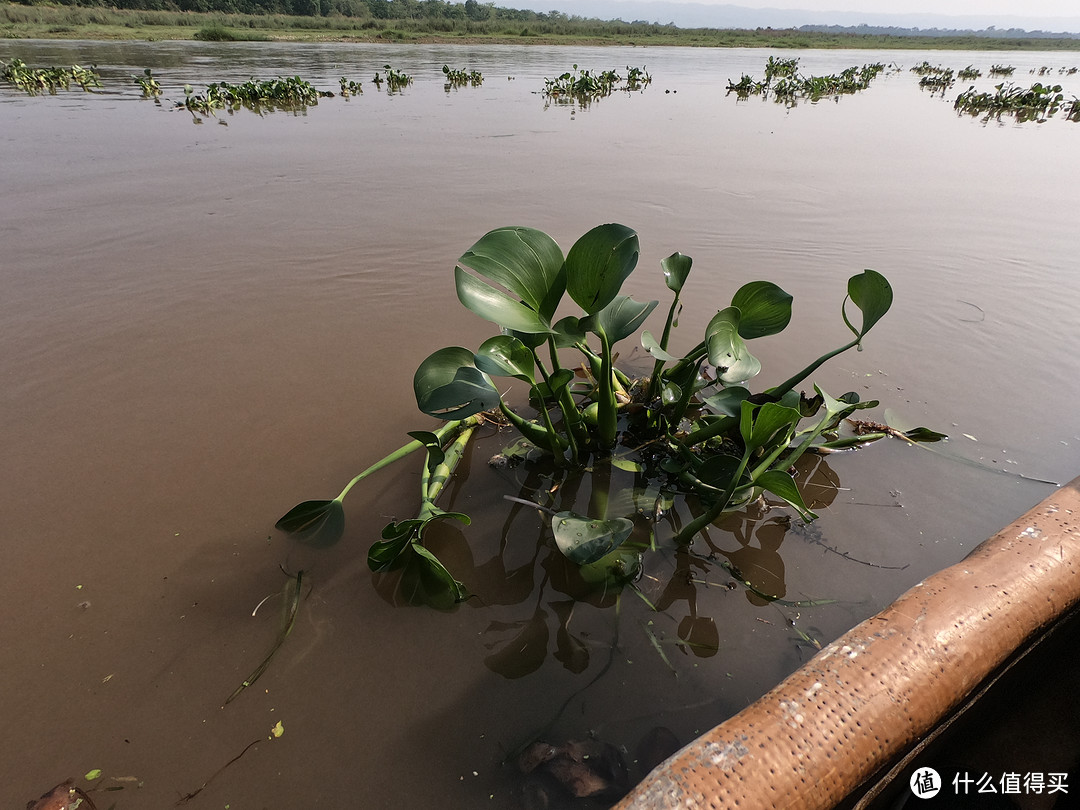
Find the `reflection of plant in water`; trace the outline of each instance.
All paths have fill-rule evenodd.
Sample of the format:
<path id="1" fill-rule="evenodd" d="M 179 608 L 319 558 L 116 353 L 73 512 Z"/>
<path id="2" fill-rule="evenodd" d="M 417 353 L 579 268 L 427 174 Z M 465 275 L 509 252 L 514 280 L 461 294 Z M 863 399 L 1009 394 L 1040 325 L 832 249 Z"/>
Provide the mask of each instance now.
<path id="1" fill-rule="evenodd" d="M 738 83 L 728 80 L 727 90 L 728 94 L 734 93 L 738 99 L 745 99 L 752 95 L 768 96 L 771 92 L 773 99 L 790 107 L 794 106 L 801 100 L 816 102 L 825 97 L 837 98 L 841 95 L 852 94 L 868 88 L 870 84 L 885 68 L 885 64 L 877 63 L 847 68 L 838 74 L 821 76 L 803 76 L 798 72 L 798 58 L 778 59 L 770 56 L 766 64 L 764 81 L 756 82 L 751 76 L 744 74 Z"/>
<path id="2" fill-rule="evenodd" d="M 667 524 L 674 547 L 684 549 L 718 519 L 764 495 L 778 499 L 807 521 L 815 517 L 790 471 L 808 451 L 875 440 L 885 434 L 840 437 L 841 424 L 857 410 L 877 405 L 849 392 L 837 400 L 815 387 L 810 397 L 797 390 L 820 365 L 840 353 L 861 346 L 864 337 L 892 305 L 892 289 L 884 277 L 870 269 L 850 278 L 841 315 L 853 338 L 774 387 L 753 394 L 745 385 L 762 370 L 747 342 L 783 332 L 791 317 L 792 296 L 774 284 L 760 280 L 743 285 L 709 322 L 699 343 L 680 357 L 668 352 L 692 259 L 676 252 L 660 263 L 672 299 L 661 338 L 642 331 L 639 342 L 655 361 L 650 377 L 634 381 L 614 365 L 616 345 L 637 332 L 659 302 L 637 302 L 620 290 L 636 266 L 639 250 L 636 232 L 612 223 L 587 232 L 565 253 L 547 234 L 528 228 L 499 228 L 485 235 L 460 258 L 454 275 L 460 303 L 502 330 L 474 351 L 456 345 L 438 350 L 421 363 L 413 379 L 419 410 L 448 421 L 436 431 L 412 432 L 413 441 L 359 475 L 332 501 L 305 501 L 284 516 L 277 526 L 311 544 L 335 543 L 344 530 L 343 498 L 359 480 L 415 450 L 424 449 L 428 459 L 421 472 L 421 507 L 416 518 L 389 523 L 367 555 L 371 571 L 392 576 L 395 600 L 449 608 L 472 594 L 440 559 L 440 540 L 471 520 L 463 514 L 435 506 L 478 427 L 495 411 L 524 437 L 505 454 L 506 470 L 518 459 L 524 475 L 508 514 L 503 543 L 509 544 L 509 526 L 519 515 L 543 513 L 545 522 L 535 542 L 546 576 L 533 616 L 519 627 L 518 650 L 546 651 L 548 613 L 541 606 L 546 585 L 574 600 L 613 605 L 626 586 L 649 599 L 634 583 L 643 572 L 646 553 L 663 547 L 657 529 Z M 538 414 L 531 420 L 514 411 L 492 377 L 514 378 L 525 386 Z M 582 652 L 569 630 L 570 611 L 558 613 L 561 656 L 579 666 Z M 555 318 L 566 297 L 580 308 L 578 314 Z M 588 490 L 587 507 L 579 504 L 578 492 Z M 526 598 L 515 584 L 515 602 Z"/>

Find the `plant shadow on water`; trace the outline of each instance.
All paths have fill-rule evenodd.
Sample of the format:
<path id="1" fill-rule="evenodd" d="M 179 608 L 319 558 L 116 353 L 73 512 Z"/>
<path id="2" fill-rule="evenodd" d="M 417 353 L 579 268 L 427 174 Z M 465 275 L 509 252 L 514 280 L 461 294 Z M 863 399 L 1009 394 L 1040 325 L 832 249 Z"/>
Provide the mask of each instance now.
<path id="1" fill-rule="evenodd" d="M 470 508 L 478 522 L 499 527 L 488 533 L 469 532 L 471 544 L 457 522 L 434 523 L 425 543 L 456 573 L 472 596 L 461 608 L 480 611 L 480 635 L 473 652 L 503 686 L 482 678 L 454 710 L 423 719 L 424 736 L 441 736 L 467 718 L 476 717 L 476 734 L 492 742 L 486 756 L 478 747 L 472 769 L 489 776 L 484 788 L 498 795 L 497 807 L 601 807 L 609 805 L 697 732 L 741 709 L 739 698 L 702 685 L 723 683 L 735 636 L 756 644 L 752 636 L 763 631 L 789 650 L 792 667 L 816 652 L 821 633 L 813 625 L 815 609 L 828 610 L 835 601 L 804 594 L 813 587 L 798 574 L 790 582 L 781 549 L 785 541 L 800 540 L 798 524 L 785 518 L 780 501 L 763 499 L 729 515 L 694 543 L 645 555 L 637 579 L 620 590 L 603 579 L 591 581 L 557 549 L 549 517 L 533 507 L 499 498 L 498 491 L 510 490 L 526 501 L 551 492 L 551 502 L 561 510 L 592 511 L 597 500 L 607 498 L 611 513 L 630 514 L 636 526 L 624 545 L 647 550 L 658 526 L 674 531 L 696 511 L 677 505 L 659 515 L 636 474 L 614 468 L 609 476 L 562 470 L 554 465 L 493 466 L 484 460 L 504 447 L 506 436 L 501 431 L 472 442 L 475 458 L 463 461 L 447 508 L 459 506 L 464 490 L 495 493 Z M 812 509 L 827 509 L 841 489 L 839 479 L 824 457 L 803 459 L 795 476 Z M 376 590 L 389 604 L 408 605 L 400 572 L 372 574 Z"/>

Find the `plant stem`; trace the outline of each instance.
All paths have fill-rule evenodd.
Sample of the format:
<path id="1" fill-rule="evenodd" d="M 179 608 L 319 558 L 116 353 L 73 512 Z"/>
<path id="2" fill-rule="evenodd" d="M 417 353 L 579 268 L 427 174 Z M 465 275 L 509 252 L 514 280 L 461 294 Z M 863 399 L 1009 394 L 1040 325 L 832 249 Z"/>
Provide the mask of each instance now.
<path id="1" fill-rule="evenodd" d="M 371 474 L 401 459 L 415 451 L 424 447 L 424 443 L 414 440 L 399 448 L 366 469 L 351 480 L 345 487 L 335 500 L 341 501 L 356 484 Z M 479 424 L 478 416 L 472 416 L 462 420 L 452 420 L 433 432 L 441 441 L 463 426 L 470 426 L 474 427 Z"/>
<path id="2" fill-rule="evenodd" d="M 778 398 L 782 396 L 802 382 L 819 367 L 830 359 L 860 344 L 861 338 L 857 338 L 849 343 L 837 349 L 822 356 L 798 373 L 776 387 L 769 390 L 769 394 Z"/>
<path id="3" fill-rule="evenodd" d="M 749 453 L 744 452 L 738 468 L 732 476 L 723 494 L 710 509 L 687 524 L 673 538 L 676 543 L 686 543 L 699 531 L 710 524 L 720 516 L 726 508 L 732 496 L 735 491 L 749 461 Z"/>

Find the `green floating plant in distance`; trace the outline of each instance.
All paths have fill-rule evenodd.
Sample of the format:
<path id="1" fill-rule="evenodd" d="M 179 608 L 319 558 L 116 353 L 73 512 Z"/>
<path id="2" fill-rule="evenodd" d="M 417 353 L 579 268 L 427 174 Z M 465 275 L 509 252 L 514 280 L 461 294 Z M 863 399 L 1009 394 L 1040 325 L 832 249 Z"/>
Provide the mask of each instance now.
<path id="1" fill-rule="evenodd" d="M 622 290 L 639 263 L 639 235 L 624 225 L 610 222 L 587 231 L 565 253 L 550 235 L 525 226 L 492 229 L 462 254 L 453 273 L 458 302 L 499 330 L 475 350 L 460 346 L 439 347 L 420 363 L 414 376 L 414 394 L 420 412 L 447 422 L 435 431 L 412 432 L 413 440 L 360 474 L 332 501 L 304 501 L 279 520 L 278 527 L 306 543 L 334 543 L 344 531 L 343 499 L 362 478 L 421 448 L 428 457 L 422 472 L 420 510 L 415 518 L 389 523 L 368 553 L 369 568 L 376 573 L 398 573 L 405 601 L 448 608 L 470 594 L 428 547 L 425 533 L 435 521 L 471 522 L 465 514 L 444 511 L 435 504 L 481 421 L 499 412 L 537 456 L 570 476 L 592 475 L 589 514 L 551 508 L 508 495 L 509 500 L 532 504 L 551 515 L 550 545 L 579 571 L 580 579 L 609 591 L 633 582 L 644 550 L 655 547 L 655 531 L 638 510 L 622 513 L 608 500 L 606 487 L 613 470 L 632 471 L 657 504 L 683 502 L 693 515 L 672 538 L 686 544 L 723 514 L 767 493 L 782 500 L 806 521 L 815 518 L 790 471 L 804 453 L 854 447 L 885 437 L 888 431 L 841 437 L 841 426 L 855 411 L 876 406 L 849 392 L 836 399 L 815 386 L 810 396 L 797 390 L 829 358 L 862 345 L 866 335 L 891 308 L 893 296 L 888 280 L 871 269 L 850 277 L 840 314 L 853 339 L 813 360 L 782 383 L 753 393 L 749 387 L 763 367 L 749 347 L 753 340 L 782 333 L 791 321 L 793 297 L 771 281 L 753 281 L 740 286 L 709 322 L 695 347 L 680 355 L 669 349 L 693 263 L 691 257 L 675 252 L 660 262 L 664 281 L 673 296 L 659 339 L 642 327 L 659 302 L 634 300 Z M 651 374 L 636 380 L 615 365 L 617 345 L 640 332 L 640 344 L 653 358 Z M 510 378 L 525 386 L 534 414 L 520 413 L 513 405 L 514 387 L 494 383 L 494 378 Z M 774 63 L 773 75 L 790 73 L 794 65 Z M 653 538 L 644 546 L 634 539 L 636 527 Z"/>

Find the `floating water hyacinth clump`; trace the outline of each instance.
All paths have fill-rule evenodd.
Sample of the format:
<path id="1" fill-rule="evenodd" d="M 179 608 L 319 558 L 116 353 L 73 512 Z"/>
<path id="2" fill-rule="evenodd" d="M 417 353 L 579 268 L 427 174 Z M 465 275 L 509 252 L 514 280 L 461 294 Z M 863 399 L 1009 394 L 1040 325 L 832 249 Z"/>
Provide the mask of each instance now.
<path id="1" fill-rule="evenodd" d="M 54 95 L 61 89 L 68 90 L 73 82 L 87 92 L 101 87 L 100 75 L 95 66 L 85 67 L 76 64 L 65 68 L 34 68 L 27 66 L 22 60 L 15 58 L 10 63 L 0 62 L 0 78 L 12 84 L 29 95 L 34 96 L 43 93 Z"/>
<path id="2" fill-rule="evenodd" d="M 842 95 L 849 95 L 867 89 L 871 83 L 885 68 L 883 62 L 850 67 L 837 74 L 818 76 L 804 76 L 798 70 L 798 58 L 780 59 L 769 57 L 765 67 L 765 79 L 757 83 L 752 76 L 743 74 L 739 82 L 728 81 L 727 94 L 734 93 L 738 99 L 745 99 L 752 95 L 771 96 L 776 101 L 793 108 L 801 99 L 813 103 L 828 97 L 837 99 Z"/>

